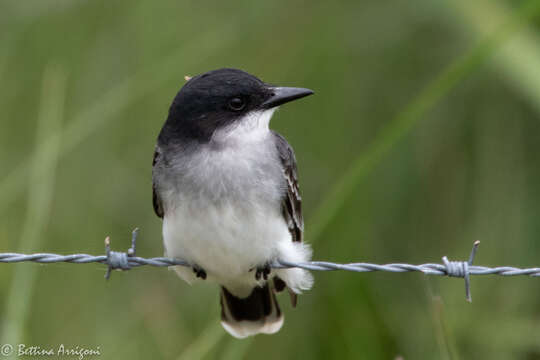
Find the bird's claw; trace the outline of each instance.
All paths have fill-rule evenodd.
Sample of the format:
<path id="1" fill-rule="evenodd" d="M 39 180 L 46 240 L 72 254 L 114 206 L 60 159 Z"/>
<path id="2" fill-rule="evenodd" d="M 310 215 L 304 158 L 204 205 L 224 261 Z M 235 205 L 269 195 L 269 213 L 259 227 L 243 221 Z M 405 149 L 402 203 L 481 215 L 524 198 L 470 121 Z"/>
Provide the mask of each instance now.
<path id="1" fill-rule="evenodd" d="M 196 275 L 197 278 L 200 278 L 204 280 L 208 277 L 207 276 L 206 271 L 196 265 L 192 267 L 193 270 Z"/>
<path id="2" fill-rule="evenodd" d="M 270 274 L 271 270 L 270 265 L 268 264 L 263 265 L 265 266 L 258 267 L 256 268 L 255 277 L 256 280 L 260 280 L 261 278 L 261 276 L 264 280 L 268 280 L 268 275 Z"/>

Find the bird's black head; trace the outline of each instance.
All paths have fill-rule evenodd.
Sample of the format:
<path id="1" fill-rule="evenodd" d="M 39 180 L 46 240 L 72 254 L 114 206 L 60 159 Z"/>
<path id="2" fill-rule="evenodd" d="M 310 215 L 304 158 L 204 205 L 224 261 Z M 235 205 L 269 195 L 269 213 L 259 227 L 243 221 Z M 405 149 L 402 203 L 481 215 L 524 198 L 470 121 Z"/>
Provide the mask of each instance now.
<path id="1" fill-rule="evenodd" d="M 159 136 L 159 142 L 163 144 L 176 141 L 194 140 L 200 142 L 209 142 L 216 130 L 232 124 L 244 118 L 248 113 L 253 112 L 268 110 L 290 101 L 304 97 L 314 93 L 309 89 L 272 86 L 263 82 L 254 76 L 238 69 L 218 69 L 191 78 L 177 94 L 170 108 L 167 120 Z"/>

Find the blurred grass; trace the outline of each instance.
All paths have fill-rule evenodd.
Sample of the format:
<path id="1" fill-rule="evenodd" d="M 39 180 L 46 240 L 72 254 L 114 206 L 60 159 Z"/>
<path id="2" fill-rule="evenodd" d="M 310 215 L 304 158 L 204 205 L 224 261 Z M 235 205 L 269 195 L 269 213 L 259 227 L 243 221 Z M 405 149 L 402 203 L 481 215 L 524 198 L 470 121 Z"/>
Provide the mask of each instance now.
<path id="1" fill-rule="evenodd" d="M 60 138 L 56 135 L 61 130 L 65 98 L 65 88 L 66 76 L 61 68 L 50 65 L 44 71 L 42 84 L 41 101 L 35 139 L 35 155 L 29 162 L 28 194 L 26 216 L 18 248 L 13 250 L 20 252 L 30 252 L 39 247 L 44 238 L 42 234 L 46 231 L 49 219 L 55 181 L 56 169 L 60 152 Z M 0 342 L 12 344 L 25 338 L 25 326 L 31 311 L 34 287 L 38 273 L 38 266 L 17 266 L 14 272 L 6 302 Z M 12 353 L 10 358 L 15 358 L 17 353 Z M 4 200 L 0 196 L 0 202 Z"/>
<path id="2" fill-rule="evenodd" d="M 370 171 L 393 147 L 398 141 L 406 135 L 437 102 L 479 66 L 485 62 L 511 35 L 529 22 L 533 16 L 538 15 L 540 7 L 540 1 L 526 1 L 522 7 L 514 12 L 509 20 L 505 20 L 493 34 L 489 34 L 487 39 L 476 46 L 472 50 L 451 63 L 447 68 L 424 88 L 416 98 L 412 101 L 386 125 L 381 130 L 370 146 L 353 161 L 351 166 L 325 196 L 308 224 L 312 242 L 316 241 L 323 231 L 338 214 L 341 206 L 350 196 L 356 186 L 368 175 Z M 518 64 L 510 64 L 509 69 L 518 69 L 523 74 L 528 74 L 529 71 L 524 71 L 524 67 L 511 65 L 521 65 L 521 60 Z M 482 11 L 478 10 L 474 13 L 485 13 L 489 5 L 484 5 Z M 531 82 L 540 87 L 540 77 L 535 81 Z M 537 71 L 530 71 L 535 76 L 539 75 Z M 474 22 L 481 23 L 480 18 Z M 530 70 L 540 67 L 529 67 Z"/>
<path id="3" fill-rule="evenodd" d="M 2 75 L 0 159 L 4 172 L 0 178 L 0 249 L 17 249 L 30 195 L 25 189 L 32 171 L 27 162 L 35 156 L 27 138 L 33 132 L 42 73 L 52 57 L 70 74 L 66 89 L 65 128 L 49 134 L 63 139 L 49 223 L 41 244 L 31 250 L 102 253 L 102 238 L 109 233 L 117 246 L 135 225 L 142 227 L 138 252 L 146 256 L 161 254 L 160 223 L 153 214 L 150 203 L 150 160 L 154 139 L 184 75 L 224 66 L 241 67 L 272 83 L 315 88 L 317 96 L 281 109 L 271 125 L 286 136 L 295 149 L 299 163 L 309 240 L 315 239 L 315 258 L 338 261 L 365 260 L 381 262 L 438 260 L 441 254 L 458 257 L 467 252 L 473 239 L 484 240 L 477 263 L 537 266 L 540 247 L 538 144 L 540 140 L 536 77 L 538 21 L 533 2 L 355 2 L 187 3 L 169 2 L 55 2 L 42 7 L 7 1 L 0 14 Z M 540 359 L 538 300 L 540 293 L 533 279 L 473 279 L 474 304 L 464 303 L 461 281 L 426 279 L 417 276 L 378 274 L 317 274 L 316 288 L 302 296 L 296 310 L 283 303 L 287 321 L 279 334 L 242 342 L 226 337 L 220 331 L 216 288 L 207 286 L 188 287 L 168 272 L 145 268 L 117 276 L 104 285 L 101 267 L 64 265 L 42 267 L 34 291 L 40 302 L 32 301 L 24 341 L 42 344 L 100 345 L 106 358 L 253 358 L 395 358 L 398 353 L 406 359 L 461 358 Z M 0 287 L 10 284 L 16 265 L 0 271 Z M 433 299 L 440 299 L 440 320 L 434 320 Z M 520 14 L 493 36 L 493 32 L 515 12 Z M 0 306 L 7 304 L 11 291 L 0 294 Z M 525 25 L 495 53 L 504 38 Z M 456 56 L 473 48 L 472 59 Z M 441 73 L 457 57 L 453 70 Z M 491 67 L 478 67 L 489 56 Z M 433 295 L 424 296 L 426 283 Z M 0 321 L 5 326 L 5 312 Z"/>
<path id="4" fill-rule="evenodd" d="M 216 322 L 212 322 L 201 334 L 201 335 L 187 347 L 177 359 L 181 360 L 202 359 L 208 352 L 209 348 L 216 346 L 219 341 L 222 337 L 223 331 L 220 324 L 216 324 Z"/>
<path id="5" fill-rule="evenodd" d="M 540 112 L 540 74 L 537 70 L 540 66 L 540 42 L 539 37 L 534 28 L 528 27 L 515 36 L 512 42 L 502 48 L 492 59 L 492 64 L 501 70 L 507 82 L 519 92 Z M 503 4 L 497 2 L 481 0 L 472 2 L 460 0 L 449 3 L 457 12 L 456 18 L 463 23 L 464 31 L 477 37 L 484 37 L 493 30 L 493 25 L 502 22 L 508 11 L 508 7 Z M 531 6 L 535 6 L 534 2 Z"/>

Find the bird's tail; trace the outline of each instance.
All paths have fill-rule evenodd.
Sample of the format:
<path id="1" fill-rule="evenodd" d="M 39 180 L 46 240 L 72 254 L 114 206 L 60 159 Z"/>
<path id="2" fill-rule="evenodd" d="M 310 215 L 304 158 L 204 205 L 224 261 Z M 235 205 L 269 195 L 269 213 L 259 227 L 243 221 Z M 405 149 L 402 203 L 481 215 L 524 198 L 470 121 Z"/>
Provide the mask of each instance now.
<path id="1" fill-rule="evenodd" d="M 247 298 L 239 298 L 229 292 L 225 287 L 221 286 L 221 323 L 225 330 L 233 336 L 237 338 L 243 338 L 260 333 L 272 334 L 280 330 L 284 320 L 284 316 L 281 312 L 274 293 L 267 283 L 262 287 L 255 287 Z"/>

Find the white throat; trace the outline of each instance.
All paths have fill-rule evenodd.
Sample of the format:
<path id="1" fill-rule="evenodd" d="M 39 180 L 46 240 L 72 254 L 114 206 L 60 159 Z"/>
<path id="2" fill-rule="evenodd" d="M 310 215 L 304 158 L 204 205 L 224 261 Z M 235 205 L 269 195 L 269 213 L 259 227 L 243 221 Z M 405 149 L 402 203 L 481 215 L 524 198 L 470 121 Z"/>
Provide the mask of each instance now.
<path id="1" fill-rule="evenodd" d="M 277 108 L 271 108 L 271 109 L 260 111 L 254 111 L 247 114 L 230 125 L 222 129 L 217 130 L 213 135 L 212 140 L 218 143 L 239 142 L 243 143 L 257 141 L 261 140 L 269 134 L 269 124 L 274 112 Z"/>

